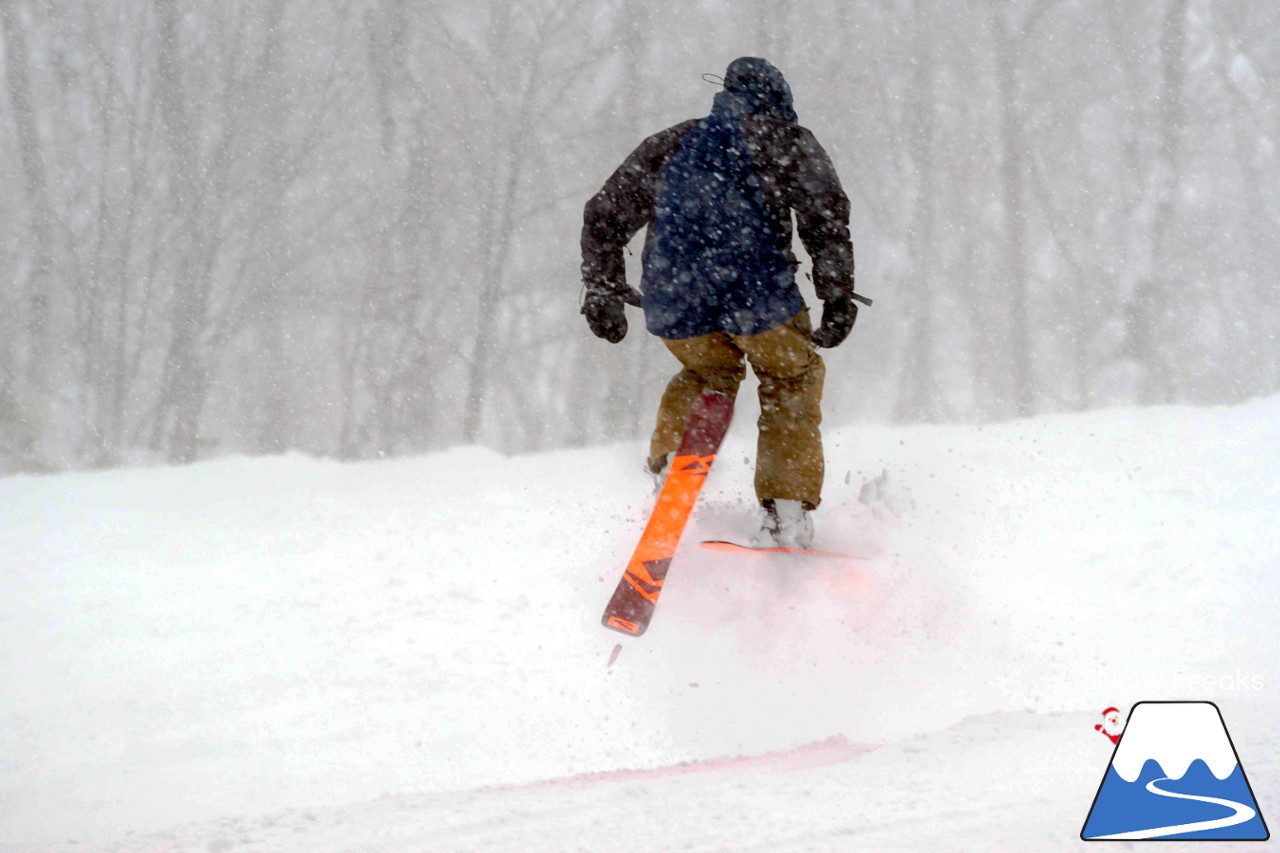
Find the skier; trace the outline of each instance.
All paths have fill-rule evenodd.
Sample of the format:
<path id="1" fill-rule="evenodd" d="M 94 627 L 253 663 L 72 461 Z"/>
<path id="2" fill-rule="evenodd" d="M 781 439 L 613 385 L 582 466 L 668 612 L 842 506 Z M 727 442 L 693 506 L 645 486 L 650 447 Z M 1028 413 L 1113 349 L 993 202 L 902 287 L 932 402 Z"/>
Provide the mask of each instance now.
<path id="1" fill-rule="evenodd" d="M 820 431 L 824 364 L 815 347 L 834 347 L 844 341 L 855 323 L 858 302 L 871 303 L 854 292 L 853 250 L 848 227 L 849 203 L 830 160 L 811 132 L 798 124 L 790 88 L 780 71 L 764 59 L 744 56 L 730 63 L 709 116 L 680 123 L 643 141 L 586 205 L 582 238 L 584 297 L 582 310 L 594 335 L 616 344 L 627 334 L 624 303 L 643 307 L 647 330 L 660 338 L 683 366 L 665 388 L 650 445 L 648 469 L 661 478 L 680 442 L 691 405 L 707 389 L 735 396 L 749 361 L 759 381 L 760 414 L 755 490 L 763 511 L 762 530 L 753 543 L 792 548 L 811 548 L 814 528 L 809 513 L 820 505 L 824 463 Z M 800 238 L 812 261 L 814 289 L 824 305 L 820 326 L 812 331 L 807 308 L 794 279 L 798 262 L 791 251 L 793 210 Z M 647 226 L 640 293 L 626 283 L 623 249 L 640 228 Z"/>

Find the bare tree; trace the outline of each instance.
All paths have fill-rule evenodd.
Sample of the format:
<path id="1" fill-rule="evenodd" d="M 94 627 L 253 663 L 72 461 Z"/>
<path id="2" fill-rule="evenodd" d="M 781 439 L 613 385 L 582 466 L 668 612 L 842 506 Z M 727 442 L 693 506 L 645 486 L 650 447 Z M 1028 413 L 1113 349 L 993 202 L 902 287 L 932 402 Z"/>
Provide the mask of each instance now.
<path id="1" fill-rule="evenodd" d="M 4 30 L 5 68 L 11 119 L 17 139 L 23 186 L 27 202 L 31 253 L 30 271 L 24 287 L 25 297 L 20 307 L 27 346 L 11 364 L 12 378 L 5 383 L 5 396 L 9 409 L 10 436 L 16 441 L 16 451 L 29 460 L 35 455 L 35 443 L 48 427 L 49 401 L 53 390 L 50 378 L 51 361 L 50 298 L 57 266 L 59 220 L 54 210 L 35 114 L 35 102 L 24 19 L 25 3 L 15 0 L 4 0 L 0 5 L 0 29 Z"/>
<path id="2" fill-rule="evenodd" d="M 860 288 L 879 298 L 846 346 L 829 354 L 832 417 L 991 418 L 1117 402 L 1226 402 L 1280 388 L 1279 304 L 1268 274 L 1280 261 L 1270 177 L 1277 165 L 1280 111 L 1268 94 L 1280 72 L 1276 7 L 1253 0 L 1105 2 L 1101 0 L 969 0 L 949 7 L 896 0 L 793 0 L 731 16 L 705 4 L 538 0 L 534 3 L 386 0 L 176 2 L 2 0 L 0 152 L 14 188 L 0 209 L 0 463 L 5 469 L 114 464 L 143 455 L 182 462 L 215 452 L 276 452 L 292 448 L 350 456 L 410 452 L 470 441 L 515 450 L 642 437 L 671 360 L 638 326 L 618 348 L 590 338 L 576 305 L 582 203 L 643 135 L 705 111 L 712 90 L 697 79 L 740 53 L 765 52 L 792 78 L 802 116 L 832 153 L 853 202 Z"/>

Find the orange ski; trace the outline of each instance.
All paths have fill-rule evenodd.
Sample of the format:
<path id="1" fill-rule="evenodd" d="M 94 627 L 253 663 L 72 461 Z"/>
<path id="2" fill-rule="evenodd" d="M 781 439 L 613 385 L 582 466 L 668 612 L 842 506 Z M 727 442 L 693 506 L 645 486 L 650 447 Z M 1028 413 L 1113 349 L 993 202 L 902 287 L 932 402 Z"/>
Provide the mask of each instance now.
<path id="1" fill-rule="evenodd" d="M 733 401 L 725 394 L 707 390 L 693 404 L 685 431 L 647 525 L 602 618 L 604 627 L 632 636 L 641 636 L 647 629 L 663 587 L 669 566 L 694 505 L 732 417 Z"/>

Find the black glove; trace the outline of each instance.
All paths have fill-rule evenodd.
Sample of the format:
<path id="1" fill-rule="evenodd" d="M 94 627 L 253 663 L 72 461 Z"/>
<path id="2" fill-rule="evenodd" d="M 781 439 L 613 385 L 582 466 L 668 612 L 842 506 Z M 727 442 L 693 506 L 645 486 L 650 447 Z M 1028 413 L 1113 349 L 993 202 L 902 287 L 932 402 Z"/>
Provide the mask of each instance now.
<path id="1" fill-rule="evenodd" d="M 822 319 L 819 328 L 812 333 L 812 339 L 817 346 L 825 348 L 835 347 L 846 339 L 854 325 L 858 311 L 857 305 L 851 296 L 841 295 L 824 301 Z"/>
<path id="2" fill-rule="evenodd" d="M 613 292 L 597 289 L 588 289 L 580 312 L 585 315 L 589 326 L 594 335 L 611 343 L 618 343 L 625 337 L 628 326 L 625 314 L 623 297 Z"/>

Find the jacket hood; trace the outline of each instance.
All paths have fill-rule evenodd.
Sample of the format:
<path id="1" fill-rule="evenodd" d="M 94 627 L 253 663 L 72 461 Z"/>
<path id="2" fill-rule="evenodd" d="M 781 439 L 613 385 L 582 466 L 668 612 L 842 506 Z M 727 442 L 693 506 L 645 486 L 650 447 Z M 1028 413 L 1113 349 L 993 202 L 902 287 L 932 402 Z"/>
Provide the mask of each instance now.
<path id="1" fill-rule="evenodd" d="M 741 100 L 746 112 L 760 114 L 791 122 L 798 121 L 790 88 L 780 70 L 766 60 L 758 57 L 742 57 L 735 60 L 728 66 L 724 78 L 724 89 Z"/>

